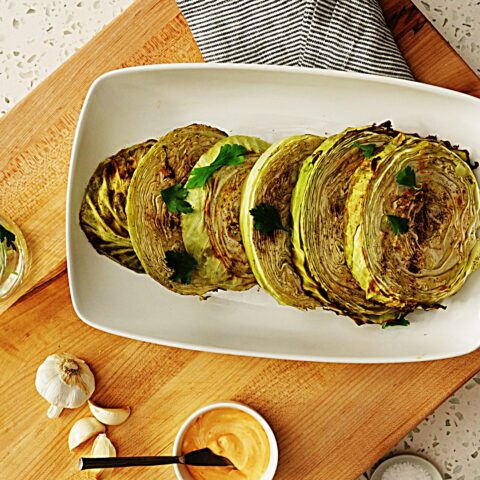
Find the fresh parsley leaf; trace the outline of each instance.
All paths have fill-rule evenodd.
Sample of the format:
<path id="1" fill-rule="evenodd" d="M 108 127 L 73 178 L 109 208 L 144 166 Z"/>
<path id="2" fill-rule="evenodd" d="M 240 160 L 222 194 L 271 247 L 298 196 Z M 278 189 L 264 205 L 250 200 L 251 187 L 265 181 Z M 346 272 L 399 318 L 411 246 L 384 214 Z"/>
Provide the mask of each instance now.
<path id="1" fill-rule="evenodd" d="M 396 235 L 399 233 L 403 234 L 407 233 L 409 229 L 408 220 L 408 219 L 401 217 L 400 217 L 393 215 L 387 215 L 389 221 L 391 225 L 394 235 Z"/>
<path id="2" fill-rule="evenodd" d="M 161 196 L 167 207 L 170 212 L 175 213 L 190 213 L 193 211 L 193 207 L 186 200 L 189 191 L 185 189 L 183 185 L 179 184 L 176 184 L 161 191 Z"/>
<path id="3" fill-rule="evenodd" d="M 247 150 L 244 146 L 236 144 L 226 144 L 221 147 L 219 154 L 209 166 L 194 168 L 190 174 L 189 178 L 184 188 L 190 189 L 199 188 L 203 186 L 214 172 L 215 172 L 223 166 L 230 165 L 238 165 L 244 162 Z"/>
<path id="4" fill-rule="evenodd" d="M 270 204 L 265 203 L 261 203 L 256 207 L 251 209 L 250 212 L 254 220 L 254 228 L 259 231 L 263 234 L 270 234 L 276 230 L 281 230 L 288 231 L 282 224 L 280 216 L 278 212 L 274 206 Z"/>
<path id="5" fill-rule="evenodd" d="M 396 178 L 396 182 L 401 185 L 418 190 L 421 188 L 416 185 L 416 174 L 414 169 L 410 166 L 407 166 L 397 174 Z"/>
<path id="6" fill-rule="evenodd" d="M 376 145 L 374 144 L 368 144 L 364 145 L 356 141 L 353 144 L 353 145 L 358 148 L 362 151 L 365 158 L 371 158 L 373 154 L 376 147 Z"/>
<path id="7" fill-rule="evenodd" d="M 192 279 L 192 274 L 193 270 L 197 267 L 197 261 L 190 255 L 186 252 L 183 252 L 171 250 L 166 252 L 165 253 L 166 263 L 169 268 L 173 270 L 173 274 L 170 276 L 170 280 L 181 283 L 186 284 L 190 284 Z"/>
<path id="8" fill-rule="evenodd" d="M 13 250 L 17 250 L 17 248 L 15 244 L 16 237 L 14 233 L 7 230 L 4 226 L 0 224 L 0 243 L 6 242 L 6 247 L 8 248 L 12 248 Z"/>
<path id="9" fill-rule="evenodd" d="M 382 324 L 382 329 L 383 329 L 394 326 L 409 326 L 410 324 L 409 320 L 408 320 L 404 317 L 402 317 L 397 320 L 395 320 L 384 322 Z"/>

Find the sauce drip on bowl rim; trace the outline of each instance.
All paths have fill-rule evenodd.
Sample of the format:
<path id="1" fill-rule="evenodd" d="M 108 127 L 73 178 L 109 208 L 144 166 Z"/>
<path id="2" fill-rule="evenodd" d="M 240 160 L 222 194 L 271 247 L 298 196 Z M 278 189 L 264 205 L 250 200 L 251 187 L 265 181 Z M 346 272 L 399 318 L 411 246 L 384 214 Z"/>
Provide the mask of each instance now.
<path id="1" fill-rule="evenodd" d="M 270 449 L 268 437 L 262 425 L 251 415 L 238 409 L 225 407 L 207 411 L 194 420 L 186 430 L 183 436 L 181 447 L 182 454 L 203 448 L 209 448 L 216 454 L 227 457 L 236 467 L 203 467 L 187 466 L 187 470 L 194 480 L 260 480 L 267 469 L 270 457 Z"/>

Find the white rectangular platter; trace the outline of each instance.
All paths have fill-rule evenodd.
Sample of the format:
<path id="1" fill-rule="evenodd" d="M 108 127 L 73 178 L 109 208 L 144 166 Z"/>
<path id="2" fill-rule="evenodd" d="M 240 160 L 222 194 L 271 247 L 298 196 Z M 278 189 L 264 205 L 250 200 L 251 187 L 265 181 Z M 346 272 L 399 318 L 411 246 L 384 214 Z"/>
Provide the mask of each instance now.
<path id="1" fill-rule="evenodd" d="M 221 292 L 213 295 L 206 301 L 171 293 L 148 277 L 131 272 L 95 252 L 79 227 L 78 214 L 83 194 L 89 178 L 100 161 L 124 147 L 151 138 L 157 138 L 173 128 L 196 122 L 212 125 L 231 133 L 259 136 L 270 142 L 294 134 L 308 132 L 322 135 L 335 133 L 347 127 L 392 120 L 395 128 L 424 135 L 433 134 L 469 149 L 474 159 L 480 159 L 480 100 L 463 94 L 418 83 L 359 74 L 298 68 L 209 64 L 182 64 L 136 67 L 107 73 L 95 81 L 86 98 L 75 136 L 69 176 L 67 208 L 67 258 L 72 301 L 78 316 L 89 325 L 111 333 L 164 345 L 223 353 L 315 361 L 375 363 L 432 360 L 464 354 L 480 347 L 480 272 L 474 273 L 460 292 L 444 303 L 448 309 L 431 312 L 417 312 L 409 316 L 411 326 L 383 329 L 373 325 L 358 327 L 349 319 L 322 310 L 305 312 L 277 305 L 268 295 L 255 289 L 245 292 Z"/>

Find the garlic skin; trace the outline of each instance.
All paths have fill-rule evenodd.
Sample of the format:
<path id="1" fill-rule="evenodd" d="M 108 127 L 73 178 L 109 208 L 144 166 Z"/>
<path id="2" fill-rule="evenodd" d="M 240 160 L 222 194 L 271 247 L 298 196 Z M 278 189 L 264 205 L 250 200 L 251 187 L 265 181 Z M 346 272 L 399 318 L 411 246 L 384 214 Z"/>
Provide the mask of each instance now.
<path id="1" fill-rule="evenodd" d="M 81 359 L 68 353 L 49 355 L 37 370 L 35 384 L 38 393 L 48 401 L 51 405 L 47 414 L 49 418 L 57 418 L 64 408 L 77 408 L 83 405 L 91 396 L 95 388 L 95 380 L 93 374 L 87 364 Z"/>
<path id="2" fill-rule="evenodd" d="M 116 450 L 114 446 L 106 434 L 99 434 L 96 438 L 93 444 L 89 457 L 116 457 Z M 105 469 L 92 469 L 91 472 L 98 478 Z M 112 473 L 110 468 L 108 473 Z M 105 474 L 101 477 L 104 478 Z"/>
<path id="3" fill-rule="evenodd" d="M 131 410 L 130 407 L 114 408 L 107 408 L 101 407 L 94 403 L 93 401 L 89 400 L 88 403 L 91 412 L 96 419 L 102 423 L 106 425 L 119 425 L 127 420 L 130 415 Z"/>
<path id="4" fill-rule="evenodd" d="M 105 426 L 93 417 L 87 417 L 79 419 L 75 422 L 71 429 L 69 433 L 68 443 L 70 451 L 96 435 L 105 432 Z"/>

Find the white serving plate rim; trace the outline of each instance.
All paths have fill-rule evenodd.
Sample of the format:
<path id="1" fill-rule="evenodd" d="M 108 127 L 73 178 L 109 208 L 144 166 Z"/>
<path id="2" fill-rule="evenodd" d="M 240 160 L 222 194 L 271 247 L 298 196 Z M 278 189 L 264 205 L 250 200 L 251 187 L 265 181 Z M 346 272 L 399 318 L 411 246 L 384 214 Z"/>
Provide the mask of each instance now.
<path id="1" fill-rule="evenodd" d="M 79 117 L 73 140 L 67 184 L 66 223 L 66 245 L 67 271 L 73 307 L 78 317 L 85 323 L 92 327 L 105 332 L 131 339 L 172 347 L 214 353 L 288 360 L 336 363 L 353 363 L 370 364 L 393 363 L 407 363 L 446 359 L 468 354 L 480 348 L 480 341 L 469 350 L 451 351 L 447 353 L 438 353 L 415 355 L 399 355 L 394 357 L 333 355 L 285 353 L 267 352 L 198 344 L 143 335 L 106 326 L 91 320 L 82 314 L 76 299 L 75 284 L 71 271 L 68 267 L 72 260 L 71 232 L 72 228 L 71 201 L 73 181 L 73 172 L 78 154 L 80 141 L 85 127 L 84 119 L 90 99 L 97 86 L 103 81 L 112 77 L 134 74 L 138 72 L 197 70 L 234 70 L 266 72 L 277 72 L 363 80 L 390 85 L 396 85 L 424 92 L 436 92 L 447 97 L 460 99 L 476 104 L 480 100 L 470 95 L 441 87 L 408 80 L 361 73 L 303 67 L 249 64 L 219 63 L 181 63 L 177 64 L 159 64 L 122 68 L 109 71 L 101 75 L 91 84 L 84 101 Z"/>

